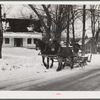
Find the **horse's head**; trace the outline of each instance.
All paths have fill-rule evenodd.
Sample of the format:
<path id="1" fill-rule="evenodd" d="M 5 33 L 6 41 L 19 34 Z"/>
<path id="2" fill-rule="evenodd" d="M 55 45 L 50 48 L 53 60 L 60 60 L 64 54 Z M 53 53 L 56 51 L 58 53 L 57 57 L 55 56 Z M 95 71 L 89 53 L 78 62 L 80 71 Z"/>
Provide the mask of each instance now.
<path id="1" fill-rule="evenodd" d="M 35 45 L 36 43 L 35 49 L 38 50 L 40 49 L 41 44 L 41 40 L 39 39 L 37 39 Z"/>
<path id="2" fill-rule="evenodd" d="M 36 45 L 35 49 L 37 50 L 40 50 L 41 52 L 45 50 L 44 49 L 46 48 L 46 42 L 45 44 L 42 40 L 38 39 L 37 38 Z"/>

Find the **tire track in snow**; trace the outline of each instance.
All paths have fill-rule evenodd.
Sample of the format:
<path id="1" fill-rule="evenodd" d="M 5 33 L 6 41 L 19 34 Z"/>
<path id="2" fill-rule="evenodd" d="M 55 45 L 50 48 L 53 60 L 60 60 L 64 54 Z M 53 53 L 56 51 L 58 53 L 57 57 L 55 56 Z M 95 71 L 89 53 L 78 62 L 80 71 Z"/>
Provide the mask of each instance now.
<path id="1" fill-rule="evenodd" d="M 84 79 L 85 77 L 90 78 L 92 74 L 100 70 L 96 69 L 96 70 L 92 70 L 85 73 L 86 74 L 82 73 L 84 74 L 79 74 L 75 76 L 74 75 L 70 77 L 70 76 L 66 78 L 66 76 L 62 77 L 64 76 L 58 78 L 57 77 L 55 81 L 54 79 L 56 78 L 52 79 L 51 79 L 47 77 L 42 78 L 38 80 L 25 82 L 20 84 L 17 84 L 13 86 L 6 87 L 5 90 L 64 90 L 66 88 L 64 87 L 69 88 L 71 87 L 79 82 L 83 81 Z M 59 88 L 57 89 L 57 84 Z M 99 72 L 96 74 L 100 74 Z M 94 76 L 96 75 L 95 73 Z M 60 85 L 63 84 L 62 86 Z M 52 87 L 47 87 L 50 86 Z M 63 79 L 63 83 L 62 81 Z M 87 77 L 88 76 L 90 77 Z M 82 79 L 83 77 L 83 80 Z"/>
<path id="2" fill-rule="evenodd" d="M 100 75 L 100 73 L 99 71 L 96 75 L 95 72 L 98 70 L 94 70 L 90 71 L 86 73 L 74 76 L 75 77 L 64 78 L 66 77 L 56 80 L 49 81 L 51 80 L 43 82 L 42 81 L 40 85 L 39 83 L 34 86 L 34 85 L 29 86 L 24 88 L 18 89 L 21 90 L 40 90 L 38 91 L 43 90 L 50 90 L 48 91 L 54 90 L 54 91 L 58 90 L 62 91 L 61 90 L 65 91 L 66 90 L 70 91 L 71 89 L 74 90 L 74 86 L 77 84 L 79 84 L 87 80 L 91 79 L 92 81 L 92 78 L 96 78 L 95 77 Z M 75 89 L 77 90 L 80 88 Z M 87 89 L 89 89 L 88 87 Z M 77 86 L 78 88 L 78 85 Z"/>

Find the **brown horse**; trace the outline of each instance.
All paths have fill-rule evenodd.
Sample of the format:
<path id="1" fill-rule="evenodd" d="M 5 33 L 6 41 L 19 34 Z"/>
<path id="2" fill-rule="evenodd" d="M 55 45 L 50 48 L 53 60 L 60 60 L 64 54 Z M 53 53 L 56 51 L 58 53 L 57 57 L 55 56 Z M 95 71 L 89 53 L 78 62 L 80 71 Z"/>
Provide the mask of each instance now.
<path id="1" fill-rule="evenodd" d="M 58 62 L 58 66 L 57 71 L 58 71 L 62 70 L 65 66 L 66 61 L 69 60 L 70 60 L 71 64 L 70 63 L 70 68 L 73 69 L 73 62 L 74 64 L 73 59 L 73 53 L 71 48 L 69 47 L 61 47 L 61 45 L 57 42 L 56 38 L 55 40 L 52 40 L 51 43 L 51 48 L 52 52 L 56 55 Z M 64 63 L 64 64 L 63 65 L 63 63 Z"/>
<path id="2" fill-rule="evenodd" d="M 36 50 L 40 50 L 42 57 L 42 61 L 44 65 L 48 70 L 49 66 L 51 69 L 53 66 L 54 59 L 53 61 L 53 59 L 48 57 L 48 55 L 47 57 L 44 55 L 47 55 L 51 54 L 51 50 L 50 46 L 46 43 L 45 44 L 42 40 L 38 39 L 36 41 Z M 51 66 L 49 62 L 49 61 L 51 60 Z M 47 59 L 47 61 L 44 60 Z"/>
<path id="3" fill-rule="evenodd" d="M 57 41 L 56 39 L 55 39 L 51 41 L 51 49 L 53 53 L 57 56 L 58 64 L 57 72 L 58 71 L 59 71 L 63 69 L 64 69 L 64 68 L 67 62 L 67 65 L 69 61 L 70 68 L 73 69 L 74 63 L 74 55 L 79 52 L 80 46 L 78 43 L 74 44 L 74 47 L 73 48 L 67 47 L 61 47 L 61 46 Z"/>

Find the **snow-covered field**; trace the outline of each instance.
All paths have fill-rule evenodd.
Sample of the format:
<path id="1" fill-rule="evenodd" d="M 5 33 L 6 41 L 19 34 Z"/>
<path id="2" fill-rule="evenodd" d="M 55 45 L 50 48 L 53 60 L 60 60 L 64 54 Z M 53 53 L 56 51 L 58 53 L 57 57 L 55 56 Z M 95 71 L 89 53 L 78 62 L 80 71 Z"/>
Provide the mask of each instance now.
<path id="1" fill-rule="evenodd" d="M 41 76 L 46 76 L 47 73 L 56 72 L 57 65 L 51 69 L 48 70 L 43 66 L 41 56 L 38 55 L 39 51 L 33 50 L 35 49 L 18 48 L 3 48 L 2 52 L 2 56 L 3 56 L 1 60 L 0 58 L 0 80 L 6 80 L 14 78 L 14 79 L 19 78 L 19 79 L 22 78 L 20 79 L 26 78 Z"/>
<path id="2" fill-rule="evenodd" d="M 59 72 L 56 72 L 57 67 L 57 63 L 55 63 L 53 68 L 52 69 L 48 69 L 48 70 L 44 67 L 41 60 L 41 56 L 38 55 L 38 52 L 40 52 L 33 49 L 19 48 L 3 48 L 2 52 L 3 54 L 2 60 L 1 58 L 0 61 L 0 85 L 5 84 L 1 82 L 1 81 L 9 80 L 9 81 L 14 79 L 15 82 L 15 80 L 17 81 L 24 80 L 30 78 L 30 79 L 33 78 L 31 79 L 38 77 L 38 78 L 43 76 L 45 80 L 46 79 L 53 79 L 53 78 L 68 74 L 73 75 L 72 73 L 76 74 L 79 73 L 85 72 L 91 69 L 96 68 L 100 66 L 100 60 L 99 62 L 100 55 L 93 55 L 92 60 L 92 62 L 88 64 L 85 68 L 75 68 L 72 70 L 71 70 L 67 67 L 63 70 Z M 47 77 L 49 78 L 46 78 Z"/>
<path id="3" fill-rule="evenodd" d="M 3 79 L 10 77 L 19 77 L 23 76 L 25 77 L 33 73 L 34 77 L 35 75 L 35 74 L 39 73 L 40 74 L 46 72 L 45 68 L 42 64 L 41 59 L 41 57 L 37 55 L 39 51 L 34 50 L 34 49 L 18 48 L 3 48 L 2 52 L 3 54 L 2 60 L 1 58 L 0 61 L 0 81 L 2 76 Z"/>

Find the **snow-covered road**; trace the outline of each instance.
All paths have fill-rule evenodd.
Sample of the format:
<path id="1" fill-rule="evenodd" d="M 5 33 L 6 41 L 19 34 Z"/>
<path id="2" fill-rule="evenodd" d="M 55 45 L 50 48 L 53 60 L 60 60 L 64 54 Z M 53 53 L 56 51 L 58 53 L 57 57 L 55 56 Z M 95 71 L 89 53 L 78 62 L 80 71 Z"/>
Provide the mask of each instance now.
<path id="1" fill-rule="evenodd" d="M 4 58 L 0 59 L 0 90 L 38 90 L 99 90 L 100 84 L 99 86 L 100 80 L 99 81 L 100 73 L 100 60 L 99 62 L 100 55 L 93 55 L 92 62 L 88 64 L 85 68 L 75 68 L 72 70 L 68 69 L 70 68 L 65 68 L 65 69 L 59 72 L 56 72 L 57 64 L 55 64 L 53 68 L 48 70 L 43 66 L 41 61 L 41 57 L 37 55 L 39 51 L 33 50 L 35 49 L 17 48 L 3 48 L 3 57 Z M 90 79 L 92 75 L 94 77 L 93 79 L 95 80 L 90 80 L 89 82 L 89 77 Z M 91 87 L 92 85 L 92 88 L 86 88 L 86 86 Z M 86 85 L 82 85 L 85 83 L 86 83 Z M 93 83 L 94 84 L 89 84 L 89 83 Z M 95 89 L 92 89 L 94 88 L 93 85 L 94 87 L 95 85 Z M 73 85 L 74 83 L 75 87 Z M 80 88 L 77 87 L 79 86 Z M 95 82 L 96 81 L 98 82 Z"/>

